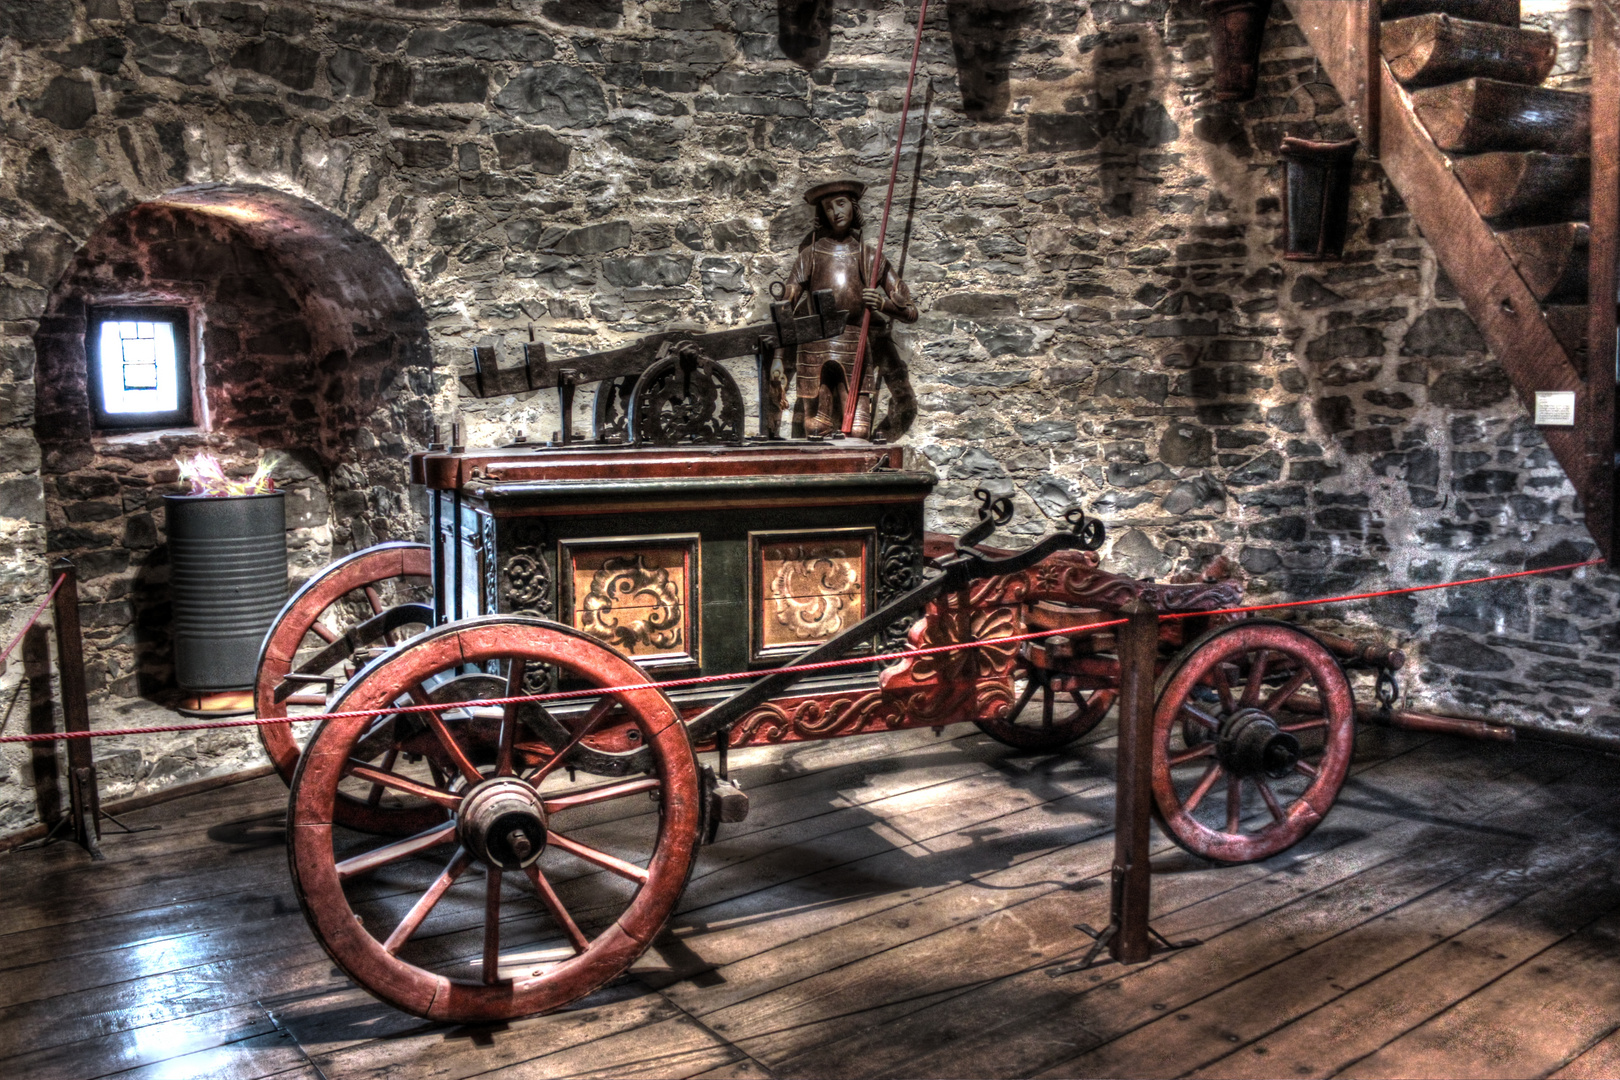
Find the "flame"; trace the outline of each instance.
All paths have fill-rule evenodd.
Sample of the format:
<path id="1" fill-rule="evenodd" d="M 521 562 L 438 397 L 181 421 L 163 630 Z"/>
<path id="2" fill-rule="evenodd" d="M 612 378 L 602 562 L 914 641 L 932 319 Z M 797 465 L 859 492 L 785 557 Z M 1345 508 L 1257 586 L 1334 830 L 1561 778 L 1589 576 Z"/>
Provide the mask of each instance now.
<path id="1" fill-rule="evenodd" d="M 247 479 L 234 479 L 226 475 L 219 458 L 205 451 L 197 453 L 189 462 L 176 458 L 180 478 L 191 483 L 191 495 L 217 497 L 268 494 L 277 491 L 271 472 L 279 459 L 274 455 L 260 458 L 252 474 Z"/>

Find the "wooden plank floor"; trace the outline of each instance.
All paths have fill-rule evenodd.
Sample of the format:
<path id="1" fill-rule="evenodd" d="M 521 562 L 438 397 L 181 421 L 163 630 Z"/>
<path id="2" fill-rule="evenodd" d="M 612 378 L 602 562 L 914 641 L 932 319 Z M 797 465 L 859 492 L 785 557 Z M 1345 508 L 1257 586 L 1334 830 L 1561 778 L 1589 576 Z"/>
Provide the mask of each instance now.
<path id="1" fill-rule="evenodd" d="M 1060 756 L 1022 756 L 958 726 L 936 740 L 928 731 L 744 753 L 733 760 L 754 812 L 704 853 L 672 927 L 626 979 L 563 1013 L 481 1028 L 428 1024 L 379 1004 L 338 974 L 310 934 L 291 894 L 282 836 L 285 790 L 273 776 L 129 815 L 157 831 L 107 836 L 99 865 L 68 844 L 0 857 L 0 1076 L 47 1080 L 96 1078 L 648 1077 L 1361 1076 L 1614 1077 L 1620 1070 L 1620 759 L 1528 744 L 1506 747 L 1372 730 L 1362 732 L 1352 777 L 1329 819 L 1301 846 L 1262 865 L 1216 869 L 1161 841 L 1155 851 L 1154 922 L 1169 938 L 1204 942 L 1126 970 L 1113 965 L 1055 979 L 1046 972 L 1088 945 L 1073 923 L 1106 923 L 1114 745 L 1106 733 Z"/>

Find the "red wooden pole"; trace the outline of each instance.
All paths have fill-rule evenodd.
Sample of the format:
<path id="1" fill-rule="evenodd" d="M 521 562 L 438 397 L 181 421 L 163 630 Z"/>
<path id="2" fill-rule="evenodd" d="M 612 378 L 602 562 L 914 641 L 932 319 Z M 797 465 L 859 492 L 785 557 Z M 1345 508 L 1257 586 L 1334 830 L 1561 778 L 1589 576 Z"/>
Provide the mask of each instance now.
<path id="1" fill-rule="evenodd" d="M 869 287 L 877 287 L 878 275 L 883 262 L 883 248 L 896 186 L 905 132 L 918 60 L 928 0 L 921 0 L 914 45 L 900 119 L 888 188 L 875 247 L 872 269 L 868 279 Z M 864 370 L 872 313 L 871 308 L 863 308 L 863 315 L 852 372 L 851 388 L 846 400 L 841 430 L 846 435 L 851 435 L 864 382 Z"/>

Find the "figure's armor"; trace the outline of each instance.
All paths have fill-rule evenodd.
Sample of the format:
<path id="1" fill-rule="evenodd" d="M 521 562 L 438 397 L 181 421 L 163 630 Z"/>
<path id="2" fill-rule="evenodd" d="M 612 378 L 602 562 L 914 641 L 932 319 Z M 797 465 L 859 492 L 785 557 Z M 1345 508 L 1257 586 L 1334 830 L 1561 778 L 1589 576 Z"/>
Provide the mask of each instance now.
<path id="1" fill-rule="evenodd" d="M 862 297 L 873 252 L 852 236 L 839 240 L 820 236 L 801 250 L 793 270 L 791 300 L 806 292 L 832 290 L 835 307 L 853 314 L 840 336 L 798 346 L 794 426 L 808 435 L 826 434 L 842 427 L 844 399 L 849 391 L 860 333 L 860 313 L 865 312 Z M 870 434 L 881 347 L 888 347 L 888 319 L 874 311 L 868 338 L 867 355 L 851 435 L 864 439 Z M 904 311 L 911 302 L 905 287 L 885 258 L 878 284 L 894 307 Z"/>

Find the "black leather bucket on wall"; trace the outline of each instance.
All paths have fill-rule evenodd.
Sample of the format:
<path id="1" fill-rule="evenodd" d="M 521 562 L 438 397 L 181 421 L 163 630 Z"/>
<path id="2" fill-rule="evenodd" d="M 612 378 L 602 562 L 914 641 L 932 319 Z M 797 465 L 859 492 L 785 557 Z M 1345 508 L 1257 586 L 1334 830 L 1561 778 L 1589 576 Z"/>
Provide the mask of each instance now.
<path id="1" fill-rule="evenodd" d="M 171 570 L 170 591 L 173 610 L 173 647 L 176 681 L 185 690 L 200 691 L 251 689 L 255 679 L 258 651 L 268 629 L 286 599 L 288 574 L 284 495 L 279 493 L 222 497 L 165 495 Z"/>
<path id="2" fill-rule="evenodd" d="M 1280 155 L 1285 164 L 1284 208 L 1285 212 L 1285 259 L 1292 261 L 1322 261 L 1341 259 L 1347 232 L 1354 157 L 1359 144 L 1357 139 L 1331 142 L 1308 140 L 1289 136 L 1282 140 Z"/>

